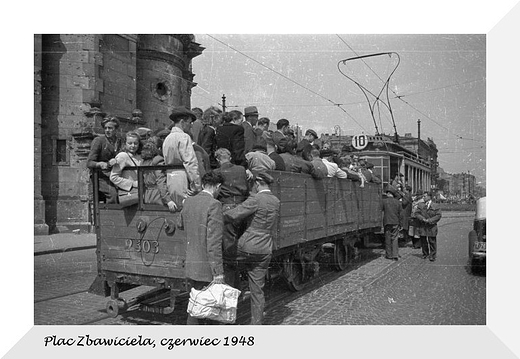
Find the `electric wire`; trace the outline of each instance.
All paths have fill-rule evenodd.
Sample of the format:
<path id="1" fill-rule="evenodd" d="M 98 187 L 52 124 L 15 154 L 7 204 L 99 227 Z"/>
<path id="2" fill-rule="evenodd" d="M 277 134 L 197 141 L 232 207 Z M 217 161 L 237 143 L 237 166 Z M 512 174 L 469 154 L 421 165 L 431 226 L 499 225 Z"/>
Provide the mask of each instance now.
<path id="1" fill-rule="evenodd" d="M 366 131 L 366 129 L 349 113 L 342 107 L 342 105 L 335 102 L 315 91 L 303 85 L 283 74 L 273 69 L 250 56 L 246 54 L 226 43 L 211 35 L 205 34 L 209 37 L 227 47 L 247 58 L 261 66 L 273 72 L 296 85 L 331 103 L 331 104 L 340 109 L 349 117 L 359 126 Z"/>

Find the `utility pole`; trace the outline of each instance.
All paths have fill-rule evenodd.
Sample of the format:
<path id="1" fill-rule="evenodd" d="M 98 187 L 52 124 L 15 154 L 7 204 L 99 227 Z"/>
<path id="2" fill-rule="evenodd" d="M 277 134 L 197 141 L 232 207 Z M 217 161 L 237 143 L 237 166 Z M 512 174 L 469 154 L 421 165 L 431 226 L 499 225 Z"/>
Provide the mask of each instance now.
<path id="1" fill-rule="evenodd" d="M 226 98 L 224 93 L 222 96 L 222 109 L 225 114 L 226 111 Z"/>

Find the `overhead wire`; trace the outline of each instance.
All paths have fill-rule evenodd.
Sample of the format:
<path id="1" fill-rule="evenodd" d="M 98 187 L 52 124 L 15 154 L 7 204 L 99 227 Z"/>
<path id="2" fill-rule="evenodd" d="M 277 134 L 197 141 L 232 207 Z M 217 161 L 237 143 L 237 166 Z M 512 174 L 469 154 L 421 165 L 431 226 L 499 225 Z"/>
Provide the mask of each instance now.
<path id="1" fill-rule="evenodd" d="M 392 89 L 390 89 L 394 94 L 396 98 L 400 100 L 413 109 L 424 116 L 428 119 L 442 128 L 448 131 L 451 130 L 434 120 L 432 118 L 416 108 L 408 102 L 401 98 L 405 96 L 409 96 L 411 95 L 399 95 Z M 342 37 L 337 34 L 337 36 L 356 56 L 360 56 Z M 362 60 L 365 65 L 378 77 L 381 82 L 385 83 L 373 69 L 363 60 Z M 478 141 L 473 139 L 463 137 L 457 134 L 452 134 L 459 139 Z M 470 83 L 478 81 L 482 81 L 479 78 L 478 80 L 474 80 L 463 83 L 464 84 Z M 456 85 L 450 85 L 438 89 L 442 89 L 454 86 Z M 431 92 L 429 91 L 425 91 L 422 93 Z M 422 92 L 418 92 L 413 94 L 418 94 Z"/>
<path id="2" fill-rule="evenodd" d="M 275 70 L 259 61 L 237 49 L 226 43 L 211 35 L 207 34 L 207 36 L 229 48 L 247 58 L 261 66 L 273 72 L 296 85 L 327 101 L 336 107 L 340 109 L 348 116 L 359 126 L 365 131 L 367 131 L 355 118 L 342 107 L 342 105 L 335 102 L 326 97 L 319 93 L 305 86 L 283 74 Z"/>

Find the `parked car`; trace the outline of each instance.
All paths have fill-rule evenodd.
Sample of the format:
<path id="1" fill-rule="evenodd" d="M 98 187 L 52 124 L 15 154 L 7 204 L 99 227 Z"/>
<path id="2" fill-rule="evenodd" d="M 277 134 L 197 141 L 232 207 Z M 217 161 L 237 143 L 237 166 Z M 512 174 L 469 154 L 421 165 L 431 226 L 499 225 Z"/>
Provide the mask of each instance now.
<path id="1" fill-rule="evenodd" d="M 472 231 L 470 231 L 468 237 L 469 241 L 469 264 L 472 271 L 473 271 L 477 268 L 485 268 L 486 262 L 486 196 L 477 200 L 476 213 Z"/>

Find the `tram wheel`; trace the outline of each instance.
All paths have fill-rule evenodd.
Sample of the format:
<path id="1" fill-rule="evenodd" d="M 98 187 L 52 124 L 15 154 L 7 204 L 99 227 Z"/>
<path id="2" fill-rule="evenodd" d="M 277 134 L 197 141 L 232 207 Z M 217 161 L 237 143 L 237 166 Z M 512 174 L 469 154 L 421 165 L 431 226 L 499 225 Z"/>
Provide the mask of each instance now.
<path id="1" fill-rule="evenodd" d="M 106 311 L 109 316 L 114 318 L 118 316 L 120 311 L 125 311 L 126 309 L 126 303 L 124 300 L 118 299 L 112 300 L 114 299 L 111 299 L 107 301 L 106 307 Z"/>
<path id="2" fill-rule="evenodd" d="M 288 274 L 287 280 L 290 290 L 294 291 L 298 291 L 302 290 L 305 286 L 306 284 L 304 281 L 304 276 L 303 272 L 302 265 L 299 261 L 292 261 L 289 266 L 290 266 L 290 270 Z"/>
<path id="3" fill-rule="evenodd" d="M 343 241 L 338 241 L 335 243 L 334 252 L 334 265 L 336 270 L 338 271 L 342 271 L 346 269 L 348 265 L 348 254 L 347 247 L 341 242 Z"/>

